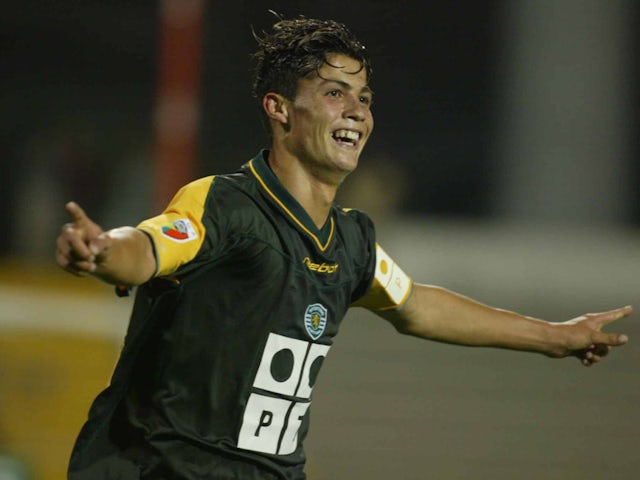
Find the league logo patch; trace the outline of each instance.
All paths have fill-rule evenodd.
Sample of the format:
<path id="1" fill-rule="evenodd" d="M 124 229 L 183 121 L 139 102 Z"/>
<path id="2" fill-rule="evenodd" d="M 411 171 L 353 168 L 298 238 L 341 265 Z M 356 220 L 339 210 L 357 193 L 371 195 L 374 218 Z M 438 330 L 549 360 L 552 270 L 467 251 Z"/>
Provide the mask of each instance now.
<path id="1" fill-rule="evenodd" d="M 327 310 L 322 304 L 312 304 L 307 307 L 304 317 L 305 328 L 312 339 L 317 340 L 324 332 L 327 322 Z"/>
<path id="2" fill-rule="evenodd" d="M 163 226 L 161 230 L 163 235 L 177 242 L 186 242 L 198 238 L 198 235 L 190 220 L 185 218 L 177 220 L 170 225 Z"/>

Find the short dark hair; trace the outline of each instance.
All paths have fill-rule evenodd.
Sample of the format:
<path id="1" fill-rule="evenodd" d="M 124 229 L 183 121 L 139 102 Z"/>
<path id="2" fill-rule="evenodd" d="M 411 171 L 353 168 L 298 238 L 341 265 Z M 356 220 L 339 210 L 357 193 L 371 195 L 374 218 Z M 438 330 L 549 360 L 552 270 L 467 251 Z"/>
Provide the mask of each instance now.
<path id="1" fill-rule="evenodd" d="M 284 19 L 278 15 L 279 20 L 273 25 L 273 31 L 260 36 L 253 32 L 260 48 L 253 56 L 255 63 L 253 74 L 253 95 L 260 100 L 269 92 L 277 92 L 290 99 L 295 97 L 299 80 L 314 71 L 318 71 L 327 62 L 327 55 L 333 53 L 343 54 L 357 60 L 366 73 L 369 82 L 372 72 L 370 60 L 366 49 L 348 29 L 344 24 L 331 20 L 312 19 L 301 16 L 291 19 Z"/>

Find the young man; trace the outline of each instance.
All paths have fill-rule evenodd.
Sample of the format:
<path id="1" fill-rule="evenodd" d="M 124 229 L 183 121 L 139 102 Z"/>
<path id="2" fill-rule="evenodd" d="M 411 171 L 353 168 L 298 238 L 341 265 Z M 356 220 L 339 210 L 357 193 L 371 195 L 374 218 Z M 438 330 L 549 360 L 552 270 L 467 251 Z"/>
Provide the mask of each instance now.
<path id="1" fill-rule="evenodd" d="M 125 345 L 110 385 L 96 400 L 76 443 L 69 470 L 71 479 L 303 479 L 305 457 L 302 444 L 308 428 L 310 398 L 317 375 L 343 317 L 350 306 L 366 307 L 392 323 L 399 332 L 437 341 L 531 351 L 554 357 L 576 356 L 587 366 L 600 361 L 610 348 L 627 343 L 627 336 L 600 332 L 603 326 L 632 312 L 628 307 L 600 314 L 588 314 L 558 325 L 482 305 L 445 289 L 413 283 L 375 241 L 373 224 L 363 212 L 336 208 L 333 201 L 342 180 L 357 167 L 359 157 L 373 129 L 370 65 L 365 49 L 344 26 L 334 22 L 301 18 L 279 21 L 272 32 L 260 40 L 254 88 L 271 126 L 271 148 L 260 152 L 235 174 L 204 177 L 182 188 L 163 213 L 136 226 L 104 231 L 74 203 L 66 204 L 73 221 L 63 227 L 57 242 L 57 263 L 78 276 L 92 275 L 115 285 L 139 286 Z"/>

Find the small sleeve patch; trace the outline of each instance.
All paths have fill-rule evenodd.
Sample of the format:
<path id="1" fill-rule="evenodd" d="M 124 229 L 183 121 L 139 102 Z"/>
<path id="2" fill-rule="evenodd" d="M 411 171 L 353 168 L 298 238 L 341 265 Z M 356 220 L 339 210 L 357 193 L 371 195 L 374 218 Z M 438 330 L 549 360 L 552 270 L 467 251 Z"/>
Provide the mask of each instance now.
<path id="1" fill-rule="evenodd" d="M 198 234 L 191 221 L 187 218 L 181 218 L 161 227 L 162 235 L 176 242 L 181 243 L 192 241 L 198 239 Z"/>
<path id="2" fill-rule="evenodd" d="M 412 292 L 413 281 L 376 242 L 376 267 L 373 282 L 368 292 L 352 306 L 359 306 L 375 310 L 382 310 L 398 308 L 404 304 Z"/>
<path id="3" fill-rule="evenodd" d="M 157 266 L 156 276 L 165 276 L 174 273 L 178 268 L 194 259 L 198 253 L 204 241 L 206 234 L 206 228 L 202 222 L 205 202 L 214 177 L 210 176 L 197 180 L 180 189 L 163 213 L 140 223 L 137 228 L 148 234 L 153 243 Z"/>

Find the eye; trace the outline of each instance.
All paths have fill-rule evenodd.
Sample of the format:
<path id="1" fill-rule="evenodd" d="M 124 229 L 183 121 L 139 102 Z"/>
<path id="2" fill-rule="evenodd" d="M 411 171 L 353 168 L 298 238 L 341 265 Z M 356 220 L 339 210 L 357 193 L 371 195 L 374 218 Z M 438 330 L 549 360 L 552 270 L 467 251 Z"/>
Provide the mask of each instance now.
<path id="1" fill-rule="evenodd" d="M 339 97 L 342 95 L 342 91 L 338 89 L 333 89 L 335 90 L 330 90 L 327 94 L 328 96 L 335 97 Z"/>
<path id="2" fill-rule="evenodd" d="M 364 105 L 369 106 L 373 103 L 373 101 L 372 97 L 364 95 L 359 97 L 359 101 Z"/>

